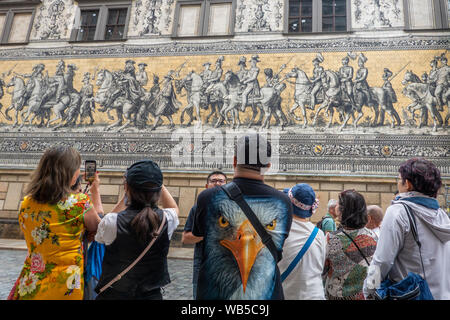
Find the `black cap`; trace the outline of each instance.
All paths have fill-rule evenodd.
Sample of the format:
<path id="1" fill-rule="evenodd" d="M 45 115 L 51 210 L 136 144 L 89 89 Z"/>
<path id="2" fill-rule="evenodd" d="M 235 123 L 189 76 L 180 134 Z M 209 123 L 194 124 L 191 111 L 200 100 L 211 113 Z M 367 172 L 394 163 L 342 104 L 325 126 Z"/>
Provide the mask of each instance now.
<path id="1" fill-rule="evenodd" d="M 156 163 L 151 160 L 144 160 L 135 163 L 128 168 L 125 174 L 127 184 L 140 190 L 152 192 L 160 191 L 163 183 L 163 176 L 161 171 L 159 167 Z M 156 185 L 156 187 L 150 188 L 143 185 L 149 183 Z"/>

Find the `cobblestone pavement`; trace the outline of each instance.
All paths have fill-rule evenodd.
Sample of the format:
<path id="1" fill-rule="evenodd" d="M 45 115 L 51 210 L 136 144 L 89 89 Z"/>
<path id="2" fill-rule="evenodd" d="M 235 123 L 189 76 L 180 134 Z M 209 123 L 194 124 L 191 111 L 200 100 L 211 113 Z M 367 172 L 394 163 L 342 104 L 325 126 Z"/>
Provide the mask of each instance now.
<path id="1" fill-rule="evenodd" d="M 168 259 L 168 266 L 171 279 L 171 283 L 164 288 L 163 295 L 163 299 L 168 300 L 192 300 L 192 260 L 180 259 Z M 0 250 L 0 300 L 6 300 L 10 291 L 22 268 L 27 252 L 23 250 Z"/>

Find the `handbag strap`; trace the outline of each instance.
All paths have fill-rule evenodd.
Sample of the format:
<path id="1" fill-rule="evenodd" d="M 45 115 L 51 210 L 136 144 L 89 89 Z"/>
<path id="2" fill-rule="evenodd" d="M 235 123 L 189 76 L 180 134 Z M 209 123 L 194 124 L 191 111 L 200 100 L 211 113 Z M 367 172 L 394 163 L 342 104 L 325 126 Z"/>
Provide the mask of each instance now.
<path id="1" fill-rule="evenodd" d="M 343 229 L 343 227 L 341 230 L 352 242 L 356 247 L 366 262 L 369 267 L 370 265 L 370 264 L 365 256 L 362 251 L 353 239 L 353 238 L 348 235 Z"/>
<path id="2" fill-rule="evenodd" d="M 318 232 L 319 228 L 315 227 L 314 228 L 312 232 L 308 238 L 306 242 L 302 247 L 298 254 L 290 264 L 286 270 L 281 275 L 281 281 L 283 282 L 297 265 L 307 251 L 314 240 Z"/>
<path id="3" fill-rule="evenodd" d="M 282 259 L 282 250 L 278 250 L 272 238 L 266 231 L 253 211 L 243 197 L 243 195 L 236 183 L 231 182 L 221 187 L 230 199 L 237 203 L 249 220 L 257 232 L 261 239 L 263 244 L 268 248 L 277 263 Z"/>
<path id="4" fill-rule="evenodd" d="M 163 211 L 163 216 L 162 221 L 157 232 L 157 234 L 151 241 L 143 251 L 135 260 L 133 263 L 132 263 L 125 269 L 119 274 L 115 277 L 103 287 L 99 290 L 99 294 L 106 290 L 108 288 L 113 284 L 118 281 L 129 271 L 138 263 L 149 250 L 152 246 L 161 233 L 162 230 L 164 226 L 166 220 L 166 216 L 164 212 Z"/>
<path id="5" fill-rule="evenodd" d="M 419 250 L 420 259 L 425 281 L 426 281 L 425 271 L 421 252 L 421 247 L 422 245 L 419 239 L 418 231 L 417 230 L 417 226 L 414 214 L 411 211 L 410 207 L 406 204 L 402 202 L 401 204 L 403 205 L 407 213 L 408 219 L 411 227 L 411 231 L 414 239 L 418 246 Z"/>

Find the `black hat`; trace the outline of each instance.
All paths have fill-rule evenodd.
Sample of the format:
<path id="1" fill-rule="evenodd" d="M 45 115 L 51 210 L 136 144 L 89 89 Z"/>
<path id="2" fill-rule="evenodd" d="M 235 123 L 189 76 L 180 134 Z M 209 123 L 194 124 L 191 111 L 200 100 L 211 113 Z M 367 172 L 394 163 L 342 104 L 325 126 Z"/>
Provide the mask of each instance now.
<path id="1" fill-rule="evenodd" d="M 128 168 L 125 174 L 126 178 L 127 184 L 140 190 L 152 192 L 160 191 L 163 183 L 163 176 L 161 171 L 159 167 L 156 163 L 151 160 L 144 160 L 135 163 Z M 155 187 L 151 188 L 143 186 L 148 183 L 156 185 Z"/>

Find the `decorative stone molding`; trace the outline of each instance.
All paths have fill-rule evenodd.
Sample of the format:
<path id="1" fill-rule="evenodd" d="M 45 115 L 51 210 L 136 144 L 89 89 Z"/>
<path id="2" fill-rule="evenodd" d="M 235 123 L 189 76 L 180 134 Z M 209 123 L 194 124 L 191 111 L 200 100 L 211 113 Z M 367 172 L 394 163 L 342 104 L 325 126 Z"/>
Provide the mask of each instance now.
<path id="1" fill-rule="evenodd" d="M 156 45 L 135 45 L 131 44 L 94 46 L 68 46 L 53 48 L 11 48 L 0 50 L 0 59 L 49 59 L 79 57 L 122 57 L 145 56 L 169 56 L 190 55 L 252 53 L 287 53 L 349 51 L 374 51 L 397 50 L 419 50 L 448 49 L 450 42 L 448 37 L 431 36 L 427 37 L 418 36 L 414 37 L 376 38 L 353 38 L 349 37 L 341 39 L 313 39 L 309 40 L 292 38 L 269 41 L 218 41 L 205 43 L 201 42 L 177 42 L 163 43 Z"/>
<path id="2" fill-rule="evenodd" d="M 403 27 L 404 23 L 403 0 L 352 0 L 351 8 L 352 16 L 352 29 L 362 29 L 367 30 L 385 28 L 390 28 Z"/>
<path id="3" fill-rule="evenodd" d="M 132 3 L 130 26 L 128 34 L 128 37 L 143 37 L 151 35 L 166 35 L 171 34 L 171 30 L 175 5 L 175 0 L 137 0 Z"/>
<path id="4" fill-rule="evenodd" d="M 359 135 L 343 134 L 311 135 L 307 134 L 301 135 L 288 132 L 280 135 L 278 152 L 279 156 L 279 172 L 293 172 L 305 174 L 343 174 L 366 175 L 395 175 L 401 162 L 411 157 L 424 156 L 434 162 L 440 169 L 444 177 L 450 175 L 450 167 L 448 161 L 450 154 L 450 136 L 407 136 L 363 134 Z M 206 163 L 178 166 L 172 162 L 171 152 L 180 141 L 173 141 L 170 132 L 163 132 L 149 133 L 61 133 L 0 133 L 0 162 L 3 167 L 18 168 L 32 168 L 36 166 L 44 150 L 53 145 L 71 145 L 81 152 L 84 159 L 93 158 L 99 162 L 99 166 L 104 169 L 122 169 L 143 158 L 153 158 L 164 170 L 205 170 L 217 168 L 218 166 Z M 209 142 L 205 141 L 195 150 L 201 153 L 209 148 Z M 229 156 L 232 152 L 232 146 L 225 144 L 224 148 Z M 227 163 L 221 168 L 231 170 L 231 164 Z"/>
<path id="5" fill-rule="evenodd" d="M 44 0 L 41 5 L 37 7 L 37 8 L 30 40 L 59 40 L 63 39 L 67 40 L 69 39 L 74 19 L 76 7 L 74 5 L 73 0 Z"/>
<path id="6" fill-rule="evenodd" d="M 273 1 L 269 0 L 242 0 L 237 2 L 236 23 L 236 32 L 250 32 L 277 31 L 281 32 L 283 27 L 282 21 L 283 17 L 284 3 L 280 0 Z"/>

